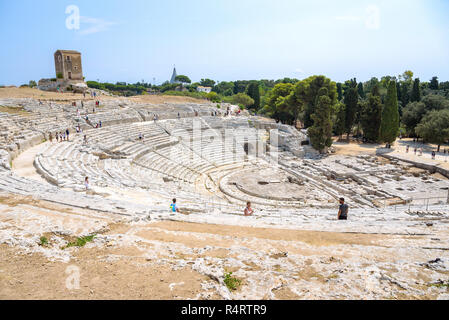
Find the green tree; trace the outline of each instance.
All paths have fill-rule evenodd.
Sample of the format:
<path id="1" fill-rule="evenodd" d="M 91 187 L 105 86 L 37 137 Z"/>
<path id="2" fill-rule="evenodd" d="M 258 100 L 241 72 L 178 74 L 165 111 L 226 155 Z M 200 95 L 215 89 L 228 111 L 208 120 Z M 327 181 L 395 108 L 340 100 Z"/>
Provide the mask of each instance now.
<path id="1" fill-rule="evenodd" d="M 303 122 L 305 127 L 307 128 L 313 125 L 313 119 L 311 116 L 315 111 L 315 105 L 317 102 L 318 93 L 321 88 L 326 88 L 328 96 L 331 101 L 332 110 L 336 106 L 337 102 L 337 84 L 324 76 L 313 76 L 304 80 L 297 82 L 295 86 L 294 93 L 294 100 L 297 108 L 303 111 Z"/>
<path id="2" fill-rule="evenodd" d="M 273 89 L 267 93 L 266 98 L 266 105 L 262 109 L 262 113 L 266 114 L 271 117 L 277 120 L 290 123 L 294 123 L 294 111 L 291 104 L 286 103 L 291 100 L 292 93 L 294 95 L 294 85 L 290 83 L 280 83 L 275 85 Z"/>
<path id="3" fill-rule="evenodd" d="M 248 86 L 246 90 L 247 95 L 251 97 L 254 101 L 254 104 L 248 107 L 258 110 L 260 107 L 260 94 L 259 85 L 257 81 L 251 81 Z"/>
<path id="4" fill-rule="evenodd" d="M 233 92 L 234 88 L 234 83 L 232 82 L 228 82 L 222 81 L 224 82 L 219 82 L 213 89 L 213 91 L 217 92 L 219 94 L 226 96 L 231 96 L 235 93 Z"/>
<path id="5" fill-rule="evenodd" d="M 190 78 L 184 75 L 178 75 L 177 77 L 176 75 L 175 81 L 182 83 L 186 83 L 190 84 L 191 82 Z"/>
<path id="6" fill-rule="evenodd" d="M 250 97 L 247 95 L 243 93 L 239 93 L 231 97 L 234 104 L 237 104 L 242 105 L 246 107 L 248 107 L 254 104 L 254 100 Z"/>
<path id="7" fill-rule="evenodd" d="M 427 113 L 434 110 L 438 110 L 449 109 L 449 100 L 442 96 L 434 94 L 430 94 L 423 97 L 420 102 L 416 102 L 410 103 L 404 108 L 402 118 L 402 122 L 405 126 L 407 130 L 410 134 L 416 134 L 415 130 L 416 126 L 420 123 Z"/>
<path id="8" fill-rule="evenodd" d="M 419 78 L 416 78 L 414 81 L 412 90 L 410 98 L 411 103 L 412 102 L 417 102 L 421 100 L 421 95 L 420 82 Z"/>
<path id="9" fill-rule="evenodd" d="M 449 140 L 449 108 L 444 110 L 434 110 L 427 114 L 422 121 L 416 128 L 417 134 L 423 138 L 427 142 L 434 143 L 438 145 L 438 151 L 439 153 L 442 144 Z"/>
<path id="10" fill-rule="evenodd" d="M 200 85 L 206 87 L 212 87 L 212 89 L 215 85 L 215 81 L 210 79 L 201 79 L 200 84 Z"/>
<path id="11" fill-rule="evenodd" d="M 433 77 L 430 81 L 429 85 L 429 89 L 434 90 L 438 90 L 439 88 L 439 84 L 438 77 Z"/>
<path id="12" fill-rule="evenodd" d="M 346 82 L 346 86 L 348 87 L 345 91 L 344 97 L 344 101 L 346 113 L 345 118 L 345 127 L 347 135 L 347 139 L 349 140 L 349 136 L 351 132 L 355 122 L 357 113 L 359 108 L 358 100 L 358 96 L 357 83 L 356 79 L 352 79 Z"/>
<path id="13" fill-rule="evenodd" d="M 403 74 L 399 76 L 400 80 L 402 78 L 403 80 L 407 82 L 407 81 L 411 81 L 413 79 L 414 73 L 412 71 L 408 70 L 406 70 Z"/>
<path id="14" fill-rule="evenodd" d="M 358 85 L 358 94 L 360 98 L 365 99 L 366 97 L 364 90 L 364 87 L 362 82 L 361 81 Z"/>
<path id="15" fill-rule="evenodd" d="M 361 121 L 364 136 L 369 142 L 373 142 L 375 143 L 379 141 L 381 121 L 382 121 L 382 108 L 383 108 L 381 100 L 378 86 L 376 85 L 370 94 L 368 94 L 368 99 L 363 103 Z"/>
<path id="16" fill-rule="evenodd" d="M 337 84 L 337 89 L 338 101 L 341 101 L 343 98 L 343 92 L 342 83 L 337 83 L 336 86 Z"/>
<path id="17" fill-rule="evenodd" d="M 331 119 L 332 105 L 332 101 L 329 97 L 328 91 L 326 87 L 322 87 L 319 91 L 317 97 L 315 105 L 315 110 L 312 116 L 313 122 L 313 126 L 308 129 L 308 133 L 312 145 L 317 151 L 323 152 L 326 147 L 330 147 L 332 144 L 332 123 Z"/>
<path id="18" fill-rule="evenodd" d="M 396 139 L 398 135 L 399 129 L 399 116 L 397 94 L 396 87 L 396 83 L 393 79 L 389 84 L 384 108 L 383 108 L 381 125 L 380 132 L 380 141 L 388 143 L 393 143 Z"/>
<path id="19" fill-rule="evenodd" d="M 206 95 L 206 97 L 207 99 L 215 103 L 220 102 L 221 100 L 219 95 L 215 92 L 211 92 Z"/>
<path id="20" fill-rule="evenodd" d="M 243 93 L 246 91 L 246 88 L 249 82 L 244 80 L 234 81 L 234 94 Z"/>
<path id="21" fill-rule="evenodd" d="M 336 135 L 338 135 L 341 139 L 341 137 L 346 131 L 346 122 L 345 118 L 346 116 L 346 112 L 345 105 L 342 103 L 338 103 L 337 107 L 337 111 L 334 129 Z"/>
<path id="22" fill-rule="evenodd" d="M 426 113 L 426 107 L 424 103 L 422 102 L 412 102 L 414 103 L 410 103 L 403 109 L 402 122 L 405 126 L 407 132 L 410 134 L 414 135 L 415 133 L 415 128 L 420 122 Z"/>
<path id="23" fill-rule="evenodd" d="M 32 80 L 30 81 L 29 82 L 29 87 L 32 88 L 36 87 L 37 85 L 36 81 Z"/>

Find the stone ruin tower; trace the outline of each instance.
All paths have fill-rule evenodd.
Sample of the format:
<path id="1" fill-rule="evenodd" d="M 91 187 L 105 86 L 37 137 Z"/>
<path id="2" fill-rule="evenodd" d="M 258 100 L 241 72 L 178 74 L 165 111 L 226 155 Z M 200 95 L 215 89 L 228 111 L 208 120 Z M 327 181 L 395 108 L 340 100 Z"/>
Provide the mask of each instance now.
<path id="1" fill-rule="evenodd" d="M 57 79 L 67 81 L 73 80 L 77 80 L 84 81 L 83 76 L 81 58 L 81 53 L 76 51 L 68 50 L 57 50 L 54 55 L 56 76 Z"/>
<path id="2" fill-rule="evenodd" d="M 87 84 L 85 84 L 83 74 L 81 58 L 81 53 L 73 50 L 57 50 L 54 54 L 55 70 L 56 78 L 50 79 L 41 79 L 38 83 L 38 89 L 46 91 L 53 91 L 53 92 L 61 90 L 65 91 L 84 92 L 87 90 Z"/>

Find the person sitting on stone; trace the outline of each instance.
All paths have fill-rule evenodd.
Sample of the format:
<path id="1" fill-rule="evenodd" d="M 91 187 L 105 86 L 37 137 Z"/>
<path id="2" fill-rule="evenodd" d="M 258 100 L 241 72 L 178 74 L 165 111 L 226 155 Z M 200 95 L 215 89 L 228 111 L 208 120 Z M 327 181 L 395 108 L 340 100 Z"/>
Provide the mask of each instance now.
<path id="1" fill-rule="evenodd" d="M 84 138 L 83 142 L 86 146 L 88 142 L 87 140 L 87 136 L 85 134 L 84 137 Z"/>
<path id="2" fill-rule="evenodd" d="M 50 131 L 49 136 L 50 143 L 52 143 L 53 139 L 53 136 L 51 132 Z"/>
<path id="3" fill-rule="evenodd" d="M 178 207 L 176 203 L 178 201 L 175 199 L 171 200 L 173 201 L 171 205 L 170 206 L 170 211 L 174 213 L 178 213 L 180 212 Z"/>
<path id="4" fill-rule="evenodd" d="M 250 203 L 248 200 L 247 205 L 244 211 L 244 215 L 247 216 L 252 216 L 254 214 L 254 210 L 251 207 L 251 201 Z"/>

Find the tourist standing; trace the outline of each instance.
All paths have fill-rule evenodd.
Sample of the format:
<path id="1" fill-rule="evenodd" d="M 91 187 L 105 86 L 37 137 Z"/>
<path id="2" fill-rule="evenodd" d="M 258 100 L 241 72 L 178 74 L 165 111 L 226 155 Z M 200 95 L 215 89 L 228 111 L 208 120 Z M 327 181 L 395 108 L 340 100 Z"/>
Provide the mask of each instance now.
<path id="1" fill-rule="evenodd" d="M 50 131 L 49 136 L 50 143 L 52 143 L 53 139 L 53 136 L 51 132 Z"/>
<path id="2" fill-rule="evenodd" d="M 69 141 L 69 130 L 67 127 L 66 132 L 67 141 Z"/>
<path id="3" fill-rule="evenodd" d="M 346 220 L 348 219 L 348 215 L 349 207 L 346 203 L 345 205 L 345 200 L 344 198 L 340 198 L 339 201 L 340 205 L 338 215 L 338 220 Z"/>
<path id="4" fill-rule="evenodd" d="M 90 190 L 89 189 L 89 178 L 87 177 L 85 177 L 85 179 L 84 183 L 86 191 Z"/>

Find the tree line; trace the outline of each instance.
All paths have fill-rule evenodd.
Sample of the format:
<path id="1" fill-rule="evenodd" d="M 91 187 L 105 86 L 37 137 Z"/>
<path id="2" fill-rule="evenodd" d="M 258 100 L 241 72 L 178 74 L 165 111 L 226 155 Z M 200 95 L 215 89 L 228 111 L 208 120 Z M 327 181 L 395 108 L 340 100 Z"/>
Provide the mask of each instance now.
<path id="1" fill-rule="evenodd" d="M 438 78 L 434 77 L 428 82 L 421 82 L 419 78 L 414 78 L 413 72 L 407 71 L 397 77 L 386 76 L 379 79 L 373 78 L 366 82 L 359 82 L 355 79 L 351 79 L 342 83 L 337 83 L 323 76 L 313 76 L 295 83 L 278 83 L 267 94 L 261 112 L 282 122 L 308 129 L 309 136 L 313 147 L 320 151 L 332 145 L 332 136 L 345 136 L 349 141 L 350 135 L 370 143 L 393 143 L 399 135 L 421 138 L 426 142 L 435 143 L 439 146 L 449 140 L 449 82 L 439 83 Z"/>
<path id="2" fill-rule="evenodd" d="M 183 95 L 207 99 L 214 102 L 226 102 L 239 105 L 253 113 L 266 115 L 280 122 L 297 126 L 308 130 L 312 146 L 321 152 L 332 144 L 332 136 L 344 136 L 348 139 L 352 136 L 369 143 L 393 143 L 399 135 L 420 138 L 427 142 L 441 145 L 449 139 L 449 82 L 440 82 L 436 76 L 426 82 L 421 82 L 419 78 L 414 78 L 413 71 L 406 71 L 398 76 L 386 76 L 379 79 L 374 77 L 365 82 L 359 82 L 354 78 L 341 83 L 335 82 L 323 75 L 310 77 L 302 80 L 287 78 L 276 80 L 245 80 L 217 82 L 210 79 L 203 79 L 193 83 L 187 76 L 179 75 L 176 79 L 179 83 L 166 82 L 160 85 L 153 85 L 142 81 L 135 84 L 118 83 L 114 84 L 92 82 L 88 82 L 89 87 L 118 92 L 124 92 L 128 95 L 141 94 L 150 89 L 157 93 Z M 198 86 L 211 87 L 213 91 L 208 94 L 197 92 Z"/>

